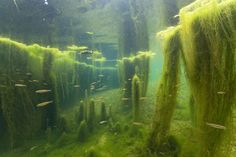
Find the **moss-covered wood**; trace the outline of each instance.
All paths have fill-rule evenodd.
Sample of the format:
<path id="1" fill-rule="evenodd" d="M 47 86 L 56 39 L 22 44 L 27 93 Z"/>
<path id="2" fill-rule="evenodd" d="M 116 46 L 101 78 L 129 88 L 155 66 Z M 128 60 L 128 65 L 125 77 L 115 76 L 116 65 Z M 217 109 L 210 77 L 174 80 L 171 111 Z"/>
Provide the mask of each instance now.
<path id="1" fill-rule="evenodd" d="M 132 79 L 135 74 L 140 78 L 141 89 L 141 96 L 145 96 L 147 91 L 149 77 L 149 73 L 150 59 L 151 58 L 153 54 L 150 52 L 140 52 L 135 56 L 129 57 L 125 57 L 118 61 L 119 65 L 120 84 L 121 84 L 123 88 L 124 98 L 128 98 L 130 100 L 126 101 L 125 100 L 125 104 L 127 104 L 131 105 L 133 103 L 130 101 L 132 96 Z"/>
<path id="2" fill-rule="evenodd" d="M 179 79 L 179 70 L 180 66 L 179 64 L 181 49 L 179 32 L 179 28 L 175 28 L 170 30 L 168 36 L 165 37 L 164 54 L 165 59 L 164 60 L 164 64 L 162 72 L 162 78 L 158 88 L 156 107 L 156 110 L 153 123 L 153 127 L 150 136 L 148 140 L 148 147 L 152 153 L 160 154 L 168 150 L 169 144 L 168 146 L 169 138 L 169 131 L 173 114 L 175 109 L 176 103 L 177 94 L 178 86 L 177 86 Z"/>
<path id="3" fill-rule="evenodd" d="M 180 12 L 180 24 L 174 29 L 180 29 L 174 33 L 174 36 L 178 36 L 180 37 L 171 44 L 172 49 L 166 49 L 170 52 L 176 45 L 180 45 L 182 48 L 182 58 L 184 63 L 187 79 L 189 83 L 191 93 L 195 104 L 192 107 L 192 115 L 195 125 L 193 130 L 195 138 L 197 139 L 196 144 L 199 148 L 195 150 L 197 157 L 213 157 L 228 156 L 231 152 L 231 145 L 230 145 L 232 138 L 230 138 L 233 129 L 232 126 L 232 113 L 235 102 L 236 92 L 236 62 L 235 50 L 236 48 L 235 42 L 236 36 L 236 0 L 216 1 L 207 0 L 201 1 L 199 0 L 184 8 Z M 169 124 L 168 122 L 167 128 L 157 131 L 153 131 L 151 135 L 152 139 L 160 139 L 160 137 L 166 137 L 161 132 L 168 130 Z M 153 140 L 153 142 L 149 145 L 151 149 L 156 149 L 159 147 L 152 146 L 161 142 Z M 154 130 L 160 126 L 158 120 L 154 124 Z M 160 114 L 169 112 L 169 108 L 165 108 Z M 162 95 L 161 100 L 166 99 L 168 95 Z M 161 123 L 167 120 L 162 118 L 166 116 L 162 116 Z M 170 35 L 174 32 L 169 33 L 168 30 L 164 33 Z M 172 75 L 178 72 L 177 70 L 173 70 Z M 175 88 L 175 87 L 169 84 L 168 87 Z M 158 133 L 161 136 L 153 136 Z M 162 94 L 166 92 L 161 91 Z"/>
<path id="4" fill-rule="evenodd" d="M 183 57 L 190 86 L 196 105 L 196 124 L 199 130 L 196 134 L 198 136 L 200 147 L 199 156 L 204 157 L 217 156 L 224 156 L 230 152 L 228 142 L 226 136 L 230 135 L 232 117 L 232 109 L 235 99 L 236 73 L 235 69 L 236 65 L 235 49 L 236 25 L 236 0 L 228 0 L 220 2 L 212 1 L 197 2 L 181 10 L 180 15 L 180 23 L 182 27 L 181 32 L 181 37 L 183 48 Z M 226 128 L 226 130 L 217 128 L 209 124 L 214 124 L 222 126 Z M 226 147 L 222 148 L 224 144 Z"/>
<path id="5" fill-rule="evenodd" d="M 141 90 L 141 83 L 139 77 L 137 75 L 133 75 L 135 76 L 132 79 L 132 101 L 133 117 L 133 121 L 135 122 L 139 122 L 140 120 L 140 106 Z"/>
<path id="6" fill-rule="evenodd" d="M 1 105 L 0 120 L 3 121 L 4 127 L 4 133 L 6 133 L 9 142 L 8 144 L 11 148 L 24 143 L 24 141 L 32 138 L 42 130 L 55 126 L 57 122 L 57 115 L 59 107 L 67 106 L 80 98 L 84 97 L 84 93 L 85 89 L 90 89 L 90 85 L 96 78 L 98 73 L 108 73 L 108 71 L 114 74 L 117 70 L 112 68 L 97 67 L 83 63 L 78 62 L 71 54 L 76 53 L 69 51 L 61 51 L 55 48 L 47 48 L 36 45 L 29 45 L 29 46 L 4 38 L 0 38 L 0 95 Z"/>

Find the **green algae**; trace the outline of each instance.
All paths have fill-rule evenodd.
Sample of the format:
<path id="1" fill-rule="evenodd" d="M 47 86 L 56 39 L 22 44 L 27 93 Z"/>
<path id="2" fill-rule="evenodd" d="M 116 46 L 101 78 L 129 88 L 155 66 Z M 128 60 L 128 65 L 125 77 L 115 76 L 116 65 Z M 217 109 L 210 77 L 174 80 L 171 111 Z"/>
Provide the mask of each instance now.
<path id="1" fill-rule="evenodd" d="M 132 102 L 133 114 L 133 118 L 134 122 L 139 122 L 140 120 L 140 106 L 141 90 L 141 85 L 139 77 L 137 75 L 133 75 L 135 76 L 132 79 Z"/>
<path id="2" fill-rule="evenodd" d="M 86 121 L 82 121 L 80 124 L 78 131 L 78 141 L 82 143 L 86 141 L 88 137 L 88 131 L 87 122 Z"/>
<path id="3" fill-rule="evenodd" d="M 196 124 L 200 131 L 196 133 L 199 138 L 200 149 L 199 156 L 203 156 L 207 157 L 214 156 L 222 156 L 230 153 L 230 146 L 226 140 L 231 135 L 230 131 L 231 124 L 232 108 L 234 103 L 235 93 L 235 60 L 235 32 L 236 28 L 235 15 L 236 10 L 234 1 L 229 0 L 224 2 L 205 1 L 205 6 L 198 7 L 196 10 L 190 11 L 181 10 L 180 15 L 180 24 L 182 25 L 181 38 L 183 45 L 183 58 L 184 58 L 187 75 L 196 106 Z M 207 126 L 207 123 L 219 124 L 227 127 L 228 131 L 221 130 Z M 226 94 L 219 94 L 222 92 Z M 221 148 L 225 145 L 223 149 Z"/>
<path id="4" fill-rule="evenodd" d="M 140 79 L 141 85 L 141 95 L 144 96 L 146 95 L 149 78 L 149 74 L 150 58 L 152 57 L 153 53 L 151 52 L 139 52 L 137 55 L 129 57 L 125 57 L 118 61 L 119 67 L 119 73 L 120 83 L 123 87 L 124 91 L 124 98 L 130 98 L 131 100 L 132 94 L 132 79 L 135 74 L 135 72 Z"/>
<path id="5" fill-rule="evenodd" d="M 6 38 L 0 38 L 0 58 L 1 86 L 4 88 L 0 89 L 2 112 L 3 119 L 6 123 L 7 136 L 9 140 L 8 146 L 12 148 L 21 144 L 26 140 L 33 138 L 36 134 L 49 127 L 57 125 L 57 117 L 58 110 L 66 104 L 70 104 L 84 96 L 81 91 L 83 91 L 90 88 L 90 84 L 95 76 L 94 73 L 96 74 L 108 71 L 115 73 L 116 69 L 101 67 L 97 67 L 83 63 L 78 62 L 74 57 L 72 51 L 61 51 L 55 48 L 46 48 L 35 44 L 33 45 L 25 45 Z M 38 95 L 35 91 L 41 89 L 46 89 L 53 91 L 46 93 L 42 96 Z M 48 105 L 40 108 L 35 106 L 38 104 L 47 101 L 53 102 Z"/>
<path id="6" fill-rule="evenodd" d="M 165 59 L 163 68 L 162 73 L 162 78 L 159 85 L 158 89 L 156 105 L 156 111 L 154 116 L 153 127 L 148 140 L 148 148 L 154 153 L 158 154 L 162 152 L 166 153 L 166 149 L 165 143 L 168 143 L 169 139 L 169 134 L 170 126 L 173 114 L 175 109 L 177 96 L 178 86 L 177 86 L 179 79 L 179 69 L 180 67 L 179 62 L 180 58 L 181 48 L 179 37 L 179 27 L 170 29 L 165 37 L 164 54 Z"/>
<path id="7" fill-rule="evenodd" d="M 106 121 L 108 117 L 107 115 L 107 111 L 106 106 L 104 102 L 101 103 L 100 117 L 100 121 Z"/>
<path id="8" fill-rule="evenodd" d="M 171 44 L 165 41 L 166 46 L 167 44 L 173 48 L 167 51 L 171 52 L 175 46 L 173 45 L 180 45 L 177 49 L 177 51 L 182 51 L 181 56 L 183 60 L 186 73 L 186 77 L 189 83 L 191 93 L 195 104 L 192 107 L 192 118 L 195 124 L 193 126 L 197 128 L 193 130 L 193 134 L 196 138 L 198 147 L 195 151 L 195 155 L 200 157 L 218 157 L 232 154 L 231 153 L 231 137 L 233 129 L 232 126 L 232 113 L 235 101 L 235 86 L 236 82 L 235 63 L 236 59 L 235 54 L 235 35 L 236 25 L 235 14 L 236 16 L 235 0 L 217 1 L 206 0 L 204 1 L 197 1 L 180 10 L 180 21 L 179 26 L 176 26 L 177 31 L 173 34 L 180 37 Z M 163 33 L 172 36 L 173 32 L 166 31 Z M 166 87 L 174 88 L 173 84 Z M 158 124 L 159 121 L 155 121 L 154 126 Z M 162 131 L 153 131 L 158 134 Z M 154 141 L 154 143 L 161 143 L 157 141 Z M 173 74 L 178 72 L 176 69 Z M 162 115 L 161 111 L 158 115 Z M 166 97 L 162 96 L 163 100 Z M 162 134 L 159 138 L 164 136 Z M 162 112 L 168 111 L 167 109 Z"/>
<path id="9" fill-rule="evenodd" d="M 95 107 L 95 103 L 92 99 L 89 104 L 88 117 L 88 130 L 91 132 L 93 132 L 95 127 L 96 120 Z"/>

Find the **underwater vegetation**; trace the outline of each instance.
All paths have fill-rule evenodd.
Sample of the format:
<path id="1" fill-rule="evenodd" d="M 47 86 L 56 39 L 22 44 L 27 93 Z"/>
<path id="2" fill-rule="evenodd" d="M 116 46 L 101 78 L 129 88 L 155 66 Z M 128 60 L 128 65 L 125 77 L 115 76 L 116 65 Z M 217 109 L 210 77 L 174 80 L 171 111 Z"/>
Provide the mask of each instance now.
<path id="1" fill-rule="evenodd" d="M 78 96 L 84 97 L 84 90 L 90 90 L 90 84 L 96 80 L 97 74 L 101 74 L 105 71 L 115 72 L 117 70 L 110 68 L 96 67 L 85 63 L 81 63 L 74 59 L 71 55 L 72 52 L 62 52 L 58 49 L 41 47 L 37 45 L 32 45 L 28 46 L 5 38 L 0 38 L 0 54 L 1 88 L 0 92 L 1 98 L 1 113 L 0 113 L 5 124 L 3 129 L 6 130 L 7 134 L 4 141 L 9 142 L 7 145 L 12 148 L 19 145 L 25 140 L 30 139 L 40 132 L 57 124 L 58 120 L 58 110 L 67 104 L 71 104 L 73 101 L 78 100 Z"/>
<path id="2" fill-rule="evenodd" d="M 147 21 L 144 10 L 144 2 L 135 0 L 131 0 L 127 1 L 126 0 L 122 0 L 117 2 L 117 12 L 121 20 L 118 25 L 119 39 L 119 44 L 118 59 L 119 57 L 118 65 L 120 84 L 122 85 L 124 96 L 122 100 L 124 103 L 124 108 L 131 108 L 132 104 L 132 79 L 136 73 L 140 79 L 141 87 L 141 91 L 142 97 L 146 95 L 149 77 L 150 59 L 152 54 L 149 50 L 149 35 L 148 30 Z"/>
<path id="3" fill-rule="evenodd" d="M 169 131 L 171 122 L 172 116 L 174 112 L 176 103 L 178 87 L 177 85 L 179 82 L 179 74 L 180 62 L 179 64 L 181 49 L 179 34 L 179 29 L 177 28 L 173 30 L 165 37 L 164 53 L 165 61 L 164 59 L 164 64 L 162 72 L 162 78 L 159 84 L 156 103 L 156 112 L 154 118 L 153 125 L 153 129 L 150 135 L 148 143 L 148 147 L 151 151 L 156 153 L 157 154 L 161 153 L 159 152 L 166 153 L 165 150 L 170 151 L 164 147 L 168 147 L 169 134 L 168 131 Z"/>
<path id="4" fill-rule="evenodd" d="M 140 106 L 141 90 L 141 85 L 139 77 L 137 75 L 133 75 L 135 76 L 132 79 L 132 102 L 133 114 L 133 118 L 134 122 L 138 122 L 140 120 L 139 116 L 140 118 Z"/>
<path id="5" fill-rule="evenodd" d="M 120 81 L 123 88 L 124 98 L 124 102 L 126 105 L 127 103 L 130 108 L 132 101 L 130 101 L 132 96 L 132 80 L 136 73 L 140 80 L 140 85 L 142 90 L 140 92 L 142 97 L 145 97 L 147 90 L 149 77 L 149 73 L 150 59 L 152 57 L 153 53 L 149 52 L 139 52 L 136 56 L 126 57 L 125 57 L 118 61 L 119 67 L 119 71 Z"/>
<path id="6" fill-rule="evenodd" d="M 79 126 L 78 133 L 78 141 L 81 142 L 85 142 L 86 138 L 87 140 L 88 132 L 88 128 L 87 123 L 84 119 L 80 124 Z"/>
<path id="7" fill-rule="evenodd" d="M 91 133 L 94 129 L 96 116 L 95 118 L 96 115 L 95 112 L 95 103 L 92 99 L 89 104 L 88 119 L 88 129 Z"/>
<path id="8" fill-rule="evenodd" d="M 100 109 L 101 113 L 100 116 L 101 114 L 101 119 L 100 120 L 101 122 L 105 122 L 107 119 L 107 113 L 106 106 L 104 102 L 102 102 L 101 105 L 101 111 Z"/>
<path id="9" fill-rule="evenodd" d="M 144 5 L 143 5 L 145 2 L 135 0 L 131 0 L 127 1 L 125 0 L 121 0 L 117 2 L 118 9 L 117 10 L 119 17 L 121 20 L 118 27 L 119 27 L 119 54 L 118 54 L 120 58 L 126 57 L 130 57 L 133 53 L 133 55 L 137 54 L 137 52 L 142 51 L 148 51 L 149 49 L 149 38 L 147 24 L 147 20 L 144 11 Z"/>
<path id="10" fill-rule="evenodd" d="M 58 12 L 63 9 L 62 15 L 52 15 L 51 22 L 47 21 L 50 14 L 39 20 L 45 24 L 45 28 L 50 26 L 47 40 L 39 43 L 44 44 L 45 42 L 51 46 L 44 47 L 36 44 L 28 45 L 17 42 L 0 36 L 0 157 L 26 156 L 33 157 L 43 156 L 48 157 L 73 157 L 77 156 L 88 157 L 235 157 L 236 149 L 236 136 L 235 132 L 236 120 L 236 0 L 197 0 L 181 9 L 179 8 L 194 0 L 152 0 L 148 1 L 136 0 L 84 0 L 56 1 L 45 1 L 39 2 L 39 6 L 50 7 Z M 12 4 L 18 13 L 12 15 L 25 15 L 24 6 L 30 6 L 26 0 L 16 0 L 9 2 L 0 2 L 2 4 Z M 174 25 L 156 34 L 158 39 L 154 41 L 154 32 L 161 28 L 156 28 L 156 24 L 163 28 L 162 22 L 166 25 Z M 163 53 L 154 58 L 154 52 L 159 50 L 159 38 L 162 43 Z M 159 8 L 164 15 L 162 20 L 159 13 L 153 14 L 153 7 Z M 108 24 L 103 21 L 115 17 L 112 22 Z M 154 82 L 150 76 L 156 75 L 158 70 L 158 76 Z M 65 37 L 65 42 L 60 44 L 60 36 Z M 58 23 L 59 28 L 55 31 L 51 31 Z M 13 31 L 11 38 L 18 39 Z M 30 32 L 25 33 L 25 43 Z M 6 21 L 14 21 L 17 17 L 13 17 Z M 49 48 L 55 44 L 61 48 Z M 107 39 L 107 35 L 114 36 L 111 40 Z M 7 10 L 0 5 L 0 10 Z M 151 20 L 159 20 L 158 24 Z M 57 32 L 61 34 L 55 39 Z M 110 32 L 114 28 L 117 32 Z M 152 6 L 159 3 L 161 6 Z"/>
<path id="11" fill-rule="evenodd" d="M 170 28 L 158 34 L 166 39 L 164 42 L 165 48 L 165 65 L 163 71 L 163 78 L 159 86 L 157 102 L 157 112 L 154 119 L 153 130 L 150 135 L 148 147 L 158 153 L 162 153 L 160 144 L 166 141 L 169 135 L 168 132 L 173 111 L 176 97 L 178 79 L 179 63 L 179 54 L 183 62 L 186 73 L 186 78 L 189 84 L 194 104 L 191 108 L 192 118 L 194 123 L 193 134 L 197 140 L 196 143 L 197 147 L 195 156 L 202 157 L 211 157 L 230 156 L 232 144 L 233 122 L 232 116 L 235 99 L 236 75 L 235 66 L 236 59 L 235 54 L 236 6 L 236 0 L 229 0 L 227 1 L 197 1 L 186 7 L 182 8 L 179 14 L 180 18 L 180 22 L 178 26 Z M 181 154 L 184 156 L 184 149 Z M 171 56 L 166 54 L 172 54 Z"/>

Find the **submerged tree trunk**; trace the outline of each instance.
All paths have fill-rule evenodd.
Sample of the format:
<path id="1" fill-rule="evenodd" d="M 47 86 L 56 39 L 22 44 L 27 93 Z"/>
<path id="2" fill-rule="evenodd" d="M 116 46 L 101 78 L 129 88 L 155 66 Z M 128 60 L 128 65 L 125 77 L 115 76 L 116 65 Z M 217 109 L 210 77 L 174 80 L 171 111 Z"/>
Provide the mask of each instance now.
<path id="1" fill-rule="evenodd" d="M 164 54 L 165 56 L 161 82 L 158 89 L 156 107 L 156 112 L 154 117 L 153 126 L 148 142 L 148 147 L 153 153 L 157 153 L 158 154 L 165 151 L 167 149 L 168 145 L 167 146 L 169 135 L 168 136 L 169 131 L 172 117 L 176 104 L 176 100 L 178 87 L 177 85 L 179 80 L 179 70 L 180 66 L 179 65 L 180 53 L 181 49 L 179 37 L 179 29 L 175 29 L 170 36 L 168 36 L 165 43 L 165 47 Z"/>
<path id="2" fill-rule="evenodd" d="M 236 9 L 235 1 L 224 1 L 220 2 L 212 1 L 206 1 L 203 3 L 199 1 L 182 9 L 180 13 L 181 35 L 181 39 L 183 47 L 183 57 L 185 65 L 187 77 L 194 100 L 196 104 L 194 108 L 196 115 L 196 125 L 195 134 L 197 135 L 199 150 L 197 157 L 214 157 L 229 156 L 231 149 L 230 141 L 232 121 L 232 111 L 235 99 L 236 75 L 235 67 L 236 63 L 235 51 L 236 27 L 235 15 Z"/>
<path id="3" fill-rule="evenodd" d="M 141 0 L 121 0 L 118 5 L 119 9 L 120 18 L 119 37 L 119 53 L 118 57 L 122 59 L 122 58 L 126 57 L 128 58 L 135 55 L 138 55 L 138 52 L 143 51 L 149 51 L 149 39 L 148 28 L 146 19 L 145 14 L 145 9 Z M 136 73 L 140 78 L 143 83 L 142 97 L 146 95 L 147 86 L 148 82 L 149 68 L 149 58 L 145 58 L 148 60 L 147 62 L 144 58 L 139 60 L 139 62 L 135 62 L 127 60 L 124 60 L 123 64 L 120 67 L 121 71 L 120 69 L 121 84 L 123 84 L 124 89 L 124 98 L 129 99 L 126 101 L 124 101 L 124 104 L 129 106 L 129 108 L 132 103 L 131 98 L 132 93 L 132 89 L 131 80 Z M 145 75 L 141 77 L 137 72 L 136 67 L 141 68 L 137 70 L 145 71 L 140 74 Z M 143 63 L 143 66 L 138 65 Z"/>

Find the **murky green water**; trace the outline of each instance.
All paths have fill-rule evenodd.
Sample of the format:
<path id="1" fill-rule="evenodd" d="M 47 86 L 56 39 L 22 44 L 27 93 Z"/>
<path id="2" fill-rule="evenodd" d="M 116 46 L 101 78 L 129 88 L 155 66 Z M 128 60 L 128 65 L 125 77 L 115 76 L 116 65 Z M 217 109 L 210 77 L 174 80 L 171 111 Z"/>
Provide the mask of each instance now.
<path id="1" fill-rule="evenodd" d="M 0 157 L 149 157 L 234 157 L 236 153 L 235 115 L 236 93 L 236 0 L 150 0 L 146 1 L 142 0 L 0 0 Z"/>

